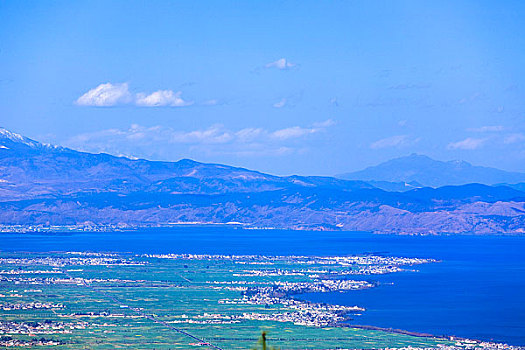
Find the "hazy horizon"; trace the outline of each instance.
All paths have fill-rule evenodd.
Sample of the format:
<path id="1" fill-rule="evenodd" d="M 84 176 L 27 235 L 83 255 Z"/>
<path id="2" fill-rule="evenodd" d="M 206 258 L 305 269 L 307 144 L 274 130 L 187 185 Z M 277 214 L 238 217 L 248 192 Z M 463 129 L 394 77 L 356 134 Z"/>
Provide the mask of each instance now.
<path id="1" fill-rule="evenodd" d="M 358 172 L 373 167 L 383 165 L 383 164 L 393 160 L 400 159 L 409 158 L 414 156 L 419 157 L 429 158 L 434 161 L 441 162 L 464 162 L 463 160 L 457 159 L 453 159 L 445 160 L 432 158 L 424 154 L 410 153 L 389 159 L 383 162 L 365 167 L 350 170 L 344 173 L 332 174 L 328 174 L 312 175 L 315 176 L 323 176 L 334 177 L 343 176 L 354 172 Z M 59 144 L 47 143 L 43 143 L 38 140 L 29 139 L 33 141 L 48 145 L 68 148 L 74 151 L 91 153 L 92 154 L 108 154 L 117 157 L 124 157 L 133 160 L 141 160 L 166 162 L 176 162 L 188 159 L 194 161 L 202 163 L 207 163 L 205 162 L 201 162 L 197 159 L 187 158 L 181 158 L 173 160 L 143 158 L 139 158 L 122 154 L 115 154 L 104 152 L 93 152 L 83 151 L 78 149 L 66 147 Z M 296 173 L 280 174 L 268 172 L 264 172 L 258 169 L 250 168 L 246 168 L 246 169 L 277 176 L 292 176 L 296 175 L 305 176 L 313 176 L 310 174 L 302 174 Z M 23 138 L 26 136 L 16 133 L 15 133 L 0 126 L 0 130 L 5 130 L 9 133 L 13 133 Z M 228 164 L 220 164 L 223 165 L 244 168 L 242 165 Z M 512 172 L 505 169 L 488 167 L 486 168 Z M 467 163 L 474 166 L 480 166 L 477 164 Z M 417 169 L 418 165 L 413 164 Z M 208 162 L 208 164 L 214 164 L 209 162 Z"/>
<path id="2" fill-rule="evenodd" d="M 412 153 L 423 154 L 438 160 L 464 160 L 474 164 L 525 173 L 525 67 L 525 32 L 523 22 L 525 3 L 509 1 L 500 2 L 444 1 L 423 4 L 415 1 L 383 2 L 356 1 L 327 3 L 286 1 L 275 3 L 249 2 L 220 2 L 220 6 L 185 1 L 148 3 L 124 2 L 4 2 L 0 4 L 0 93 L 0 124 L 7 129 L 41 141 L 90 152 L 101 152 L 157 160 L 175 161 L 184 158 L 243 167 L 274 174 L 333 175 L 361 169 Z"/>

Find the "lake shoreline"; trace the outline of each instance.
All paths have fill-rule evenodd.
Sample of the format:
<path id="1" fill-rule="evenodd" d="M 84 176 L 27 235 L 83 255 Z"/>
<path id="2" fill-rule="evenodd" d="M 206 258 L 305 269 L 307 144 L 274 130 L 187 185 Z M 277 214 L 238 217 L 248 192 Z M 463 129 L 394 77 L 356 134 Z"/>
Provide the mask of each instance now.
<path id="1" fill-rule="evenodd" d="M 152 229 L 124 232 L 104 232 L 1 234 L 0 251 L 31 251 L 35 252 L 68 251 L 92 251 L 146 253 L 235 254 L 328 256 L 345 256 L 376 252 L 381 255 L 432 258 L 443 262 L 439 264 L 421 265 L 420 272 L 379 276 L 381 286 L 366 291 L 302 297 L 309 301 L 340 305 L 360 305 L 368 310 L 354 320 L 360 324 L 405 330 L 415 330 L 427 334 L 452 334 L 465 339 L 480 339 L 524 346 L 525 339 L 521 320 L 525 317 L 525 306 L 519 302 L 521 296 L 520 291 L 525 289 L 525 262 L 523 256 L 525 241 L 522 237 L 482 236 L 427 236 L 421 237 L 390 235 L 377 235 L 365 232 L 319 232 L 275 230 L 246 230 L 229 227 L 195 227 Z"/>

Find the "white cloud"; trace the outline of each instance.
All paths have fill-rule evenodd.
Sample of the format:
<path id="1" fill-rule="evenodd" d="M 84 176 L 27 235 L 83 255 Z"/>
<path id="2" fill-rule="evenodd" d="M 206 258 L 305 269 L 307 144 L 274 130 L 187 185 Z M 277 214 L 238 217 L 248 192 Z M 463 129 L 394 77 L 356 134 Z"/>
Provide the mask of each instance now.
<path id="1" fill-rule="evenodd" d="M 297 126 L 275 130 L 269 130 L 261 128 L 246 128 L 238 130 L 230 130 L 221 125 L 213 125 L 208 128 L 188 131 L 183 131 L 161 126 L 146 127 L 135 124 L 126 129 L 108 129 L 74 136 L 65 142 L 65 146 L 90 152 L 104 152 L 117 155 L 122 154 L 159 159 L 180 158 L 180 154 L 233 154 L 243 156 L 255 155 L 268 156 L 289 154 L 303 150 L 305 145 L 300 146 L 300 139 L 309 135 L 319 132 L 334 124 L 332 120 L 313 124 L 310 128 Z"/>
<path id="2" fill-rule="evenodd" d="M 397 135 L 393 136 L 378 140 L 370 144 L 370 148 L 373 149 L 377 149 L 397 147 L 405 146 L 416 142 L 419 141 L 418 139 L 414 140 L 410 140 L 410 138 L 406 135 Z"/>
<path id="3" fill-rule="evenodd" d="M 246 128 L 240 130 L 235 133 L 236 137 L 242 142 L 247 142 L 252 141 L 256 139 L 266 132 L 264 130 L 260 128 Z"/>
<path id="4" fill-rule="evenodd" d="M 486 141 L 488 139 L 472 138 L 469 137 L 464 140 L 449 143 L 447 147 L 449 149 L 471 150 L 473 150 L 477 149 L 483 145 Z"/>
<path id="5" fill-rule="evenodd" d="M 286 59 L 285 58 L 281 58 L 273 62 L 269 63 L 264 66 L 267 68 L 276 68 L 282 70 L 291 68 L 297 66 Z"/>
<path id="6" fill-rule="evenodd" d="M 222 125 L 215 125 L 203 130 L 198 130 L 187 132 L 181 132 L 173 131 L 171 137 L 169 141 L 172 143 L 209 144 L 215 144 L 226 143 L 232 140 L 234 136 L 230 131 L 224 129 Z"/>
<path id="7" fill-rule="evenodd" d="M 164 106 L 175 107 L 182 107 L 191 105 L 195 102 L 183 100 L 181 91 L 175 92 L 171 90 L 159 90 L 149 94 L 141 92 L 134 95 L 129 90 L 127 83 L 120 83 L 114 84 L 110 83 L 101 84 L 95 88 L 90 90 L 77 99 L 76 104 L 80 106 L 92 106 L 105 107 L 132 103 L 138 106 L 147 107 L 160 107 Z M 210 100 L 204 103 L 207 105 L 213 105 L 217 104 L 217 100 Z"/>
<path id="8" fill-rule="evenodd" d="M 315 122 L 311 125 L 315 128 L 321 129 L 331 127 L 329 126 L 333 126 L 337 123 L 335 121 L 331 119 L 327 119 L 327 120 L 320 122 Z"/>
<path id="9" fill-rule="evenodd" d="M 287 100 L 288 99 L 284 98 L 279 101 L 273 104 L 273 107 L 277 108 L 281 108 L 285 106 L 287 102 Z"/>
<path id="10" fill-rule="evenodd" d="M 291 127 L 283 129 L 277 130 L 271 133 L 271 136 L 278 139 L 285 140 L 287 139 L 300 137 L 306 135 L 311 134 L 317 131 L 317 129 L 313 128 L 305 128 L 297 126 L 293 126 L 295 127 Z"/>
<path id="11" fill-rule="evenodd" d="M 494 125 L 490 126 L 484 126 L 477 128 L 473 128 L 467 129 L 468 131 L 473 132 L 499 132 L 504 130 L 505 129 L 503 126 L 499 125 Z"/>
<path id="12" fill-rule="evenodd" d="M 271 137 L 278 139 L 283 140 L 302 137 L 311 134 L 317 133 L 324 130 L 329 127 L 335 124 L 333 120 L 329 119 L 322 122 L 313 123 L 312 127 L 308 128 L 297 126 L 277 130 L 271 133 Z"/>
<path id="13" fill-rule="evenodd" d="M 214 106 L 218 104 L 219 102 L 219 101 L 215 99 L 210 99 L 212 100 L 208 100 L 203 103 L 203 105 L 210 106 Z"/>
<path id="14" fill-rule="evenodd" d="M 525 141 L 525 135 L 521 133 L 516 133 L 508 135 L 504 138 L 504 143 L 507 144 L 512 144 L 520 142 Z"/>
<path id="15" fill-rule="evenodd" d="M 136 95 L 136 99 L 135 103 L 139 106 L 150 107 L 157 107 L 166 106 L 179 107 L 188 106 L 194 103 L 191 101 L 186 101 L 181 98 L 182 91 L 175 92 L 168 90 L 159 90 L 147 95 L 144 93 L 139 93 Z"/>
<path id="16" fill-rule="evenodd" d="M 109 83 L 104 84 L 101 84 L 95 88 L 90 90 L 81 96 L 76 100 L 76 104 L 82 106 L 93 106 L 104 107 L 127 103 L 131 101 L 132 97 L 128 89 L 128 83 L 119 83 L 115 84 Z"/>

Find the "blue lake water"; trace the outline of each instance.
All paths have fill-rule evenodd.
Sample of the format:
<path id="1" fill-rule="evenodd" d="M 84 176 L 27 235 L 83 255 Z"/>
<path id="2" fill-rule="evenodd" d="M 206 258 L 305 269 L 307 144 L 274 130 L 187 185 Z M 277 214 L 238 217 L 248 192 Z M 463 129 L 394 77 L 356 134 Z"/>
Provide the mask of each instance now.
<path id="1" fill-rule="evenodd" d="M 399 256 L 435 258 L 443 261 L 439 263 L 417 266 L 418 273 L 405 272 L 381 276 L 367 276 L 366 279 L 380 282 L 379 287 L 367 290 L 338 293 L 316 293 L 300 296 L 311 301 L 363 306 L 368 310 L 360 316 L 356 316 L 352 323 L 402 329 L 439 335 L 453 335 L 484 340 L 502 341 L 515 345 L 525 345 L 525 237 L 497 237 L 457 236 L 435 237 L 384 236 L 357 232 L 317 232 L 266 230 L 261 231 L 219 227 L 179 227 L 166 229 L 151 229 L 135 232 L 56 234 L 1 234 L 0 239 L 0 251 L 110 251 L 144 253 L 178 253 L 303 255 L 342 255 L 372 253 Z"/>

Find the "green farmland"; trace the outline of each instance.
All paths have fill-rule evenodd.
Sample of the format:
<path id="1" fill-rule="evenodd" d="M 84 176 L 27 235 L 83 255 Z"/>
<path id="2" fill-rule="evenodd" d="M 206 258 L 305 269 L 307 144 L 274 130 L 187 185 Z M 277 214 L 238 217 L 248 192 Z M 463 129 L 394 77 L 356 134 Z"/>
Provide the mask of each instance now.
<path id="1" fill-rule="evenodd" d="M 63 253 L 43 254 L 21 253 L 0 253 L 0 311 L 2 346 L 63 349 L 249 349 L 254 347 L 261 332 L 266 330 L 270 345 L 283 349 L 330 349 L 410 347 L 428 348 L 448 347 L 458 342 L 440 338 L 423 337 L 384 331 L 348 327 L 344 322 L 355 313 L 366 312 L 360 307 L 341 307 L 296 301 L 292 295 L 304 292 L 362 289 L 375 287 L 358 276 L 380 273 L 392 273 L 419 264 L 434 261 L 373 257 L 293 257 L 157 255 L 141 256 L 134 255 Z"/>

